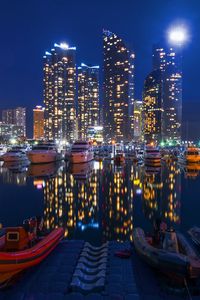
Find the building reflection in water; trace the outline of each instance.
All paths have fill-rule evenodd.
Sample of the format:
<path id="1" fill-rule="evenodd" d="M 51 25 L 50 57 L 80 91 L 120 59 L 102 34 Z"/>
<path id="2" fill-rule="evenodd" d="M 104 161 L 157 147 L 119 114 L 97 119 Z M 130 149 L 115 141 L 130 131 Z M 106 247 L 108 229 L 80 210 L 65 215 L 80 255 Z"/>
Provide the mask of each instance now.
<path id="1" fill-rule="evenodd" d="M 108 240 L 116 240 L 121 241 L 133 239 L 134 216 L 134 202 L 136 196 L 141 198 L 144 218 L 152 225 L 155 219 L 165 220 L 170 225 L 180 224 L 180 204 L 181 182 L 181 172 L 176 162 L 172 162 L 163 166 L 159 169 L 150 168 L 147 169 L 143 166 L 138 166 L 131 163 L 127 163 L 122 166 L 117 166 L 109 162 L 93 162 L 87 164 L 58 168 L 55 173 L 45 177 L 38 176 L 33 180 L 37 188 L 43 188 L 44 194 L 44 216 L 46 228 L 51 229 L 62 225 L 65 229 L 65 236 L 69 238 L 74 238 L 77 231 L 87 235 L 92 230 L 96 230 L 100 232 L 101 242 Z M 138 225 L 143 227 L 143 223 Z"/>
<path id="2" fill-rule="evenodd" d="M 98 168 L 94 166 L 94 162 L 91 163 L 87 163 L 83 165 L 74 165 L 69 168 L 58 171 L 55 177 L 44 180 L 44 195 L 45 209 L 44 213 L 45 223 L 47 228 L 53 228 L 57 226 L 63 226 L 65 229 L 65 237 L 73 237 L 75 229 L 78 228 L 83 231 L 89 227 L 99 228 L 99 172 L 103 165 L 99 165 Z"/>
<path id="3" fill-rule="evenodd" d="M 159 170 L 151 168 L 151 170 L 143 170 L 143 192 L 142 194 L 143 208 L 145 216 L 153 222 L 154 220 L 158 219 L 166 222 L 168 225 L 173 226 L 180 223 L 180 205 L 181 183 L 181 175 L 180 170 L 176 162 L 170 162 L 170 164 L 166 164 L 166 166 L 162 166 Z"/>
<path id="4" fill-rule="evenodd" d="M 133 195 L 133 183 L 131 180 L 131 174 L 133 171 L 133 165 L 132 167 L 128 164 L 118 167 L 114 165 L 110 164 L 106 164 L 102 173 L 102 232 L 104 240 L 115 240 L 120 241 L 129 240 L 133 241 L 133 206 L 134 202 Z"/>

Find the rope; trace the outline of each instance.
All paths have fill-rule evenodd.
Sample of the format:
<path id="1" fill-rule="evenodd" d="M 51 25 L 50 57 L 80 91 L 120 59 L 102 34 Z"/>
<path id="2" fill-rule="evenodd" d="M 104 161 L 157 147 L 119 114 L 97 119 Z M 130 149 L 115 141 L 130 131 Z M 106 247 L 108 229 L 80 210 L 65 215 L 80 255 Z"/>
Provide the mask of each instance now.
<path id="1" fill-rule="evenodd" d="M 184 282 L 188 295 L 190 300 L 192 300 L 192 297 L 190 293 L 186 279 L 184 277 Z"/>

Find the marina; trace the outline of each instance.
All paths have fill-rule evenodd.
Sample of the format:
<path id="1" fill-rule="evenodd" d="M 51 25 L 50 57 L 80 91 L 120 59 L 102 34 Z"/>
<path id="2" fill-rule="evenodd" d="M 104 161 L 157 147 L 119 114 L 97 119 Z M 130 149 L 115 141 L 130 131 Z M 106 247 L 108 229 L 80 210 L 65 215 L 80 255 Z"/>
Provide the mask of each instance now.
<path id="1" fill-rule="evenodd" d="M 199 215 L 198 192 L 200 170 L 199 164 L 183 165 L 176 160 L 160 159 L 160 164 L 145 164 L 145 160 L 139 162 L 132 160 L 127 153 L 123 162 L 118 162 L 114 159 L 94 160 L 89 162 L 74 164 L 67 160 L 43 164 L 24 164 L 17 162 L 10 164 L 1 162 L 0 173 L 0 183 L 2 192 L 0 218 L 1 227 L 21 226 L 23 220 L 35 216 L 43 216 L 45 230 L 51 231 L 60 226 L 64 229 L 64 239 L 43 262 L 14 278 L 14 283 L 1 292 L 2 297 L 12 298 L 13 293 L 17 295 L 15 299 L 50 299 L 55 296 L 62 299 L 151 299 L 154 287 L 158 292 L 157 299 L 165 299 L 168 292 L 173 299 L 181 299 L 172 291 L 166 291 L 162 284 L 168 281 L 166 277 L 160 281 L 157 271 L 144 261 L 134 246 L 134 232 L 139 226 L 149 235 L 153 234 L 155 221 L 165 222 L 166 226 L 173 229 L 183 237 L 195 251 L 198 260 L 199 254 L 194 231 L 192 236 L 188 234 L 188 230 L 195 226 L 200 227 Z M 141 275 L 146 284 L 145 290 L 140 284 Z M 187 295 L 185 285 L 180 295 Z"/>

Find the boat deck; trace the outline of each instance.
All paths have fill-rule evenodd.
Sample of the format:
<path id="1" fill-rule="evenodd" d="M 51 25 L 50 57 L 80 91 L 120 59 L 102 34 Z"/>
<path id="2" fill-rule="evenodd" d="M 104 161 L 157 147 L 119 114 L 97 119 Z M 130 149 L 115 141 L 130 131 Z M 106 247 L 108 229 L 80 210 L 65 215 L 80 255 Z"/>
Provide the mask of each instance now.
<path id="1" fill-rule="evenodd" d="M 88 247 L 86 242 L 78 240 L 63 240 L 57 247 L 40 265 L 28 270 L 20 276 L 12 287 L 0 292 L 0 299 L 5 300 L 80 300 L 88 299 L 93 300 L 172 300 L 189 299 L 187 294 L 175 294 L 169 291 L 167 287 L 163 285 L 162 276 L 153 270 L 133 251 L 132 258 L 124 259 L 114 256 L 115 251 L 126 249 L 130 246 L 130 242 L 120 243 L 112 241 L 107 244 L 107 261 L 105 264 L 105 257 L 101 257 L 100 265 L 106 265 L 105 270 L 105 280 L 99 289 L 86 292 L 78 290 L 73 292 L 71 285 L 75 273 L 81 261 L 86 260 L 83 256 L 84 250 Z M 200 300 L 200 296 L 192 296 L 192 300 Z M 104 252 L 102 249 L 100 252 Z"/>

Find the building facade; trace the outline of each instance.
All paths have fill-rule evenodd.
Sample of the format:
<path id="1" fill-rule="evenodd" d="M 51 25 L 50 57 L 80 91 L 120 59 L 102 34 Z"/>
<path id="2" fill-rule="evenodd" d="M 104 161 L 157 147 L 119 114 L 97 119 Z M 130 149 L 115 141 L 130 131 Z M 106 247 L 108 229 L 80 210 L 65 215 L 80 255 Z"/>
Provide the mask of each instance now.
<path id="1" fill-rule="evenodd" d="M 149 74 L 145 79 L 143 95 L 143 114 L 144 122 L 143 126 L 144 140 L 148 143 L 152 142 L 159 143 L 161 142 L 162 136 L 162 126 L 163 114 L 162 91 L 163 85 L 162 76 L 162 72 L 159 68 Z"/>
<path id="2" fill-rule="evenodd" d="M 142 113 L 143 106 L 143 102 L 138 100 L 135 100 L 134 103 L 134 119 L 133 123 L 134 133 L 134 140 L 137 141 L 141 141 L 143 140 L 142 125 L 143 114 Z"/>
<path id="3" fill-rule="evenodd" d="M 80 64 L 82 65 L 78 69 L 78 135 L 79 139 L 83 139 L 84 140 L 88 138 L 87 133 L 88 127 L 95 126 L 99 126 L 100 115 L 99 96 L 99 66 L 88 66 L 84 64 Z"/>
<path id="4" fill-rule="evenodd" d="M 0 123 L 0 140 L 1 142 L 10 140 L 11 139 L 16 139 L 24 137 L 24 130 L 23 126 L 16 125 L 10 124 L 5 124 L 1 122 Z"/>
<path id="5" fill-rule="evenodd" d="M 162 137 L 164 141 L 172 141 L 179 142 L 181 139 L 182 113 L 182 65 L 181 50 L 177 47 L 178 48 L 166 47 L 161 47 L 157 44 L 153 49 L 153 66 L 154 70 L 160 69 L 162 73 L 163 85 L 163 128 Z"/>
<path id="6" fill-rule="evenodd" d="M 35 106 L 37 107 L 33 109 L 33 137 L 35 140 L 39 140 L 44 139 L 44 108 L 41 106 Z"/>
<path id="7" fill-rule="evenodd" d="M 75 103 L 76 85 L 76 68 L 75 61 L 76 47 L 70 47 L 66 44 L 62 43 L 60 44 L 54 44 L 54 48 L 50 52 L 46 52 L 44 58 L 44 63 L 43 68 L 44 76 L 43 80 L 44 86 L 43 94 L 45 111 L 44 110 L 45 125 L 44 130 L 46 140 L 65 140 L 68 142 L 73 142 L 76 138 L 76 107 Z"/>
<path id="8" fill-rule="evenodd" d="M 19 131 L 20 134 L 21 132 L 21 136 L 26 136 L 26 108 L 24 107 L 16 107 L 18 108 L 2 110 L 2 123 L 4 124 L 15 125 L 17 129 L 18 128 L 22 128 Z"/>
<path id="9" fill-rule="evenodd" d="M 103 55 L 104 59 L 103 66 L 103 116 L 104 138 L 106 142 L 114 141 L 119 142 L 123 141 L 125 142 L 133 140 L 133 113 L 134 91 L 134 60 L 135 56 L 133 52 L 129 50 L 123 40 L 115 34 L 107 30 L 103 32 Z"/>

